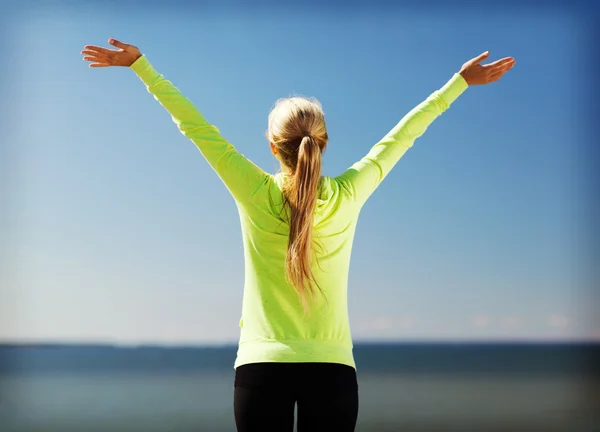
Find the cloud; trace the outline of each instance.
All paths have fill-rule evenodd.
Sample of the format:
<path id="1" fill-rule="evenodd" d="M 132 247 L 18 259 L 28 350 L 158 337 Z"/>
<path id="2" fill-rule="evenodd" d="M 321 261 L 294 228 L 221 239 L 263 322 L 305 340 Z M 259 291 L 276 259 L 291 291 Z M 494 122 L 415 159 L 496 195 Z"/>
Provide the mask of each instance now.
<path id="1" fill-rule="evenodd" d="M 373 320 L 369 323 L 369 327 L 373 330 L 384 330 L 389 329 L 393 327 L 393 322 L 391 318 L 384 316 L 380 317 L 378 317 Z"/>
<path id="2" fill-rule="evenodd" d="M 482 314 L 477 314 L 479 315 L 475 315 L 472 319 L 472 324 L 474 327 L 481 328 L 486 327 L 489 325 L 490 319 L 488 315 Z"/>
<path id="3" fill-rule="evenodd" d="M 549 326 L 561 329 L 566 327 L 569 325 L 569 321 L 568 317 L 558 314 L 556 314 L 549 317 L 547 322 Z"/>

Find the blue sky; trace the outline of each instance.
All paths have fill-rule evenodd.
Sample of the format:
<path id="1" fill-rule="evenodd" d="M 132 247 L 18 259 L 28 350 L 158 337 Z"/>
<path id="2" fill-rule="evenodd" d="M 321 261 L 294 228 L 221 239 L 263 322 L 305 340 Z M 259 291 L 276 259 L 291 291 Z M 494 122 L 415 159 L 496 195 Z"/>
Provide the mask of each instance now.
<path id="1" fill-rule="evenodd" d="M 6 31 L 19 44 L 8 47 L 2 89 L 7 96 L 0 105 L 2 153 L 2 201 L 8 204 L 0 217 L 1 259 L 0 340 L 89 341 L 182 344 L 237 342 L 243 283 L 243 259 L 239 223 L 234 202 L 196 148 L 181 135 L 167 115 L 132 72 L 124 68 L 89 69 L 78 53 L 85 44 L 106 44 L 109 36 L 139 46 L 156 68 L 182 90 L 240 151 L 268 171 L 277 167 L 264 137 L 268 112 L 275 99 L 295 93 L 318 97 L 326 112 L 330 138 L 324 174 L 335 175 L 364 155 L 409 110 L 442 85 L 469 59 L 489 49 L 492 59 L 514 55 L 518 65 L 496 85 L 471 88 L 416 142 L 364 208 L 355 240 L 349 290 L 351 324 L 355 340 L 513 340 L 600 339 L 600 326 L 594 315 L 590 262 L 585 253 L 586 164 L 585 81 L 581 68 L 589 38 L 578 17 L 561 10 L 513 10 L 385 9 L 262 10 L 181 8 L 117 9 L 95 4 L 88 7 L 40 9 L 15 14 Z"/>

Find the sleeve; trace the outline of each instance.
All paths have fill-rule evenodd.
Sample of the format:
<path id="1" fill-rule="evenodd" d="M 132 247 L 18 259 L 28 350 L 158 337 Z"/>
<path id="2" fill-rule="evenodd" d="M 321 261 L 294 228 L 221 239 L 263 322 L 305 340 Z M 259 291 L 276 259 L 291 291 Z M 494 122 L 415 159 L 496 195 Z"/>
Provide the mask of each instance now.
<path id="1" fill-rule="evenodd" d="M 154 97 L 169 113 L 183 135 L 190 139 L 197 147 L 214 170 L 224 183 L 237 202 L 244 204 L 251 202 L 252 196 L 269 177 L 266 173 L 236 150 L 221 134 L 217 128 L 209 123 L 200 112 L 174 85 L 155 70 L 145 56 L 141 56 L 130 67 L 147 87 L 148 90 Z"/>
<path id="2" fill-rule="evenodd" d="M 413 144 L 415 140 L 425 133 L 430 124 L 448 108 L 469 86 L 461 75 L 457 73 L 440 89 L 436 91 L 402 118 L 398 124 L 372 148 L 366 156 L 354 164 L 336 179 L 351 196 L 352 200 L 360 206 L 362 206 L 400 159 Z"/>

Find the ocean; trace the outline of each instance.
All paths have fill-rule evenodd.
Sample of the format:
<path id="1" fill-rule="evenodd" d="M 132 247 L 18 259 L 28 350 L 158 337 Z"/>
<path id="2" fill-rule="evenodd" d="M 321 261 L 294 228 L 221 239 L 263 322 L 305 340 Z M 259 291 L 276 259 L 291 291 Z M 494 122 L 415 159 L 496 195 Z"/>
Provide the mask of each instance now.
<path id="1" fill-rule="evenodd" d="M 354 350 L 359 380 L 360 412 L 356 430 L 365 432 L 394 431 L 531 431 L 600 432 L 600 344 L 486 344 L 480 343 L 460 344 L 405 343 L 401 344 L 356 344 Z M 233 389 L 235 346 L 182 348 L 37 345 L 2 345 L 0 349 L 0 432 L 181 431 L 234 432 L 233 407 Z"/>

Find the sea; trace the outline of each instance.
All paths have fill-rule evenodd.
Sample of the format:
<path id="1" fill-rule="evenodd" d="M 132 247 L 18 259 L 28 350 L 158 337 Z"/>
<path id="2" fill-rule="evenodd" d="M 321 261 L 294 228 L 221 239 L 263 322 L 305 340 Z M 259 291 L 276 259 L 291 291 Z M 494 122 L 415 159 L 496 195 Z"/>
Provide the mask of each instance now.
<path id="1" fill-rule="evenodd" d="M 407 343 L 357 344 L 354 349 L 359 383 L 360 410 L 356 430 L 365 432 L 396 431 L 531 431 L 600 432 L 600 343 Z M 0 345 L 0 432 L 86 432 L 173 431 L 236 432 L 233 414 L 233 365 L 237 347 L 182 347 L 63 345 Z"/>

